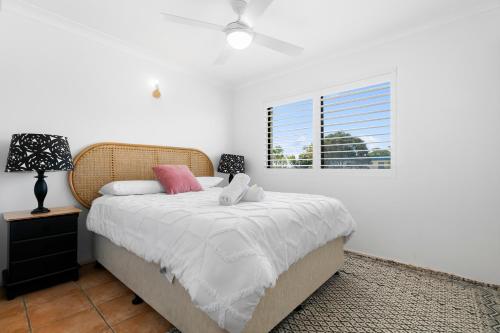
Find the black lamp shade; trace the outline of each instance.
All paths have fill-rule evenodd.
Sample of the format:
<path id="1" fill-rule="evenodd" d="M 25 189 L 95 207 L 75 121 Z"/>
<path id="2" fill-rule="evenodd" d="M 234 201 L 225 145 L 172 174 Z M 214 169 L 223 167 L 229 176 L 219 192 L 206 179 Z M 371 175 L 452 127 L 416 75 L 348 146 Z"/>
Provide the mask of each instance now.
<path id="1" fill-rule="evenodd" d="M 40 134 L 14 134 L 12 137 L 5 172 L 26 171 L 65 171 L 73 169 L 72 158 L 68 142 L 66 137 L 56 135 Z"/>
<path id="2" fill-rule="evenodd" d="M 244 164 L 244 156 L 239 155 L 227 154 L 222 154 L 219 163 L 218 168 L 218 172 L 225 173 L 233 175 L 235 174 L 242 173 L 245 171 Z"/>

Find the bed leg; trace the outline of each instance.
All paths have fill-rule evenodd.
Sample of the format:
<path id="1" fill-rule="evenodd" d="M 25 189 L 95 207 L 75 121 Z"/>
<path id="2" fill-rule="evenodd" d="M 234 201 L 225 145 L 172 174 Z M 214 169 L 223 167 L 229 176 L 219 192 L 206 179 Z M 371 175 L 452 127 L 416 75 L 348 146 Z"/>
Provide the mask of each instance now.
<path id="1" fill-rule="evenodd" d="M 134 294 L 134 297 L 132 301 L 132 304 L 137 305 L 141 304 L 142 302 L 143 304 L 143 299 L 138 296 L 139 295 Z"/>
<path id="2" fill-rule="evenodd" d="M 98 269 L 102 269 L 103 267 L 97 260 L 94 265 L 95 268 Z"/>
<path id="3" fill-rule="evenodd" d="M 339 273 L 341 272 L 337 271 L 333 274 L 336 275 L 337 275 L 337 276 L 341 274 Z"/>
<path id="4" fill-rule="evenodd" d="M 301 311 L 303 309 L 303 305 L 301 304 L 300 304 L 293 310 L 296 311 Z"/>

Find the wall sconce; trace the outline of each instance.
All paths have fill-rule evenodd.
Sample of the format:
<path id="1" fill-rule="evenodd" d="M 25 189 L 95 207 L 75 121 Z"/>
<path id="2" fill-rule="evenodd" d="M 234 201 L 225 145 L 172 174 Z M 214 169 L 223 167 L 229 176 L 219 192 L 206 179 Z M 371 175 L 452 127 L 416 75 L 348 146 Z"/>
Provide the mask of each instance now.
<path id="1" fill-rule="evenodd" d="M 154 86 L 155 88 L 152 93 L 152 96 L 157 99 L 159 99 L 161 97 L 161 93 L 159 89 L 159 82 L 155 82 Z"/>

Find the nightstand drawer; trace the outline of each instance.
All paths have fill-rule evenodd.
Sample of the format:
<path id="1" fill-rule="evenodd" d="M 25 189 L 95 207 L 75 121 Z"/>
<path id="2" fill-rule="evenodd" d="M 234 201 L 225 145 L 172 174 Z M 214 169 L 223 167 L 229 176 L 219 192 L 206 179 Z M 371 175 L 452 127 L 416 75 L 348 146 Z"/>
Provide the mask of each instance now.
<path id="1" fill-rule="evenodd" d="M 70 250 L 75 250 L 77 247 L 77 233 L 68 233 L 70 234 L 55 235 L 37 239 L 11 242 L 11 245 L 9 257 L 11 262 L 33 258 Z"/>
<path id="2" fill-rule="evenodd" d="M 77 251 L 73 251 L 42 257 L 35 259 L 18 262 L 11 262 L 9 266 L 9 278 L 10 282 L 15 282 L 37 277 L 76 267 L 77 265 Z"/>
<path id="3" fill-rule="evenodd" d="M 77 224 L 78 214 L 68 215 L 36 219 L 23 221 L 11 222 L 10 227 L 10 240 L 15 241 L 43 237 L 57 234 L 73 232 L 77 232 Z"/>

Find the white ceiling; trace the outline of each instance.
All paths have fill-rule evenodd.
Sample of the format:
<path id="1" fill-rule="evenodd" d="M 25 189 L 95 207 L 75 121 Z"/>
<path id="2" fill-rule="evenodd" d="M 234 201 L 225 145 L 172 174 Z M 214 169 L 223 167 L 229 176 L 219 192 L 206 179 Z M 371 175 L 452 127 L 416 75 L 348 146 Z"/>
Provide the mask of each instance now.
<path id="1" fill-rule="evenodd" d="M 167 62 L 173 61 L 195 71 L 199 71 L 231 85 L 240 85 L 263 76 L 290 69 L 294 67 L 343 50 L 411 31 L 417 28 L 465 14 L 489 6 L 498 0 L 275 0 L 255 25 L 256 31 L 302 46 L 306 50 L 301 56 L 293 58 L 280 54 L 257 45 L 251 45 L 247 50 L 239 51 L 225 65 L 217 66 L 212 64 L 226 43 L 224 34 L 164 21 L 160 15 L 161 11 L 224 25 L 236 19 L 228 0 L 91 0 L 79 1 L 57 0 L 26 0 L 26 2 L 76 22 L 118 38 L 132 45 L 154 54 Z"/>

